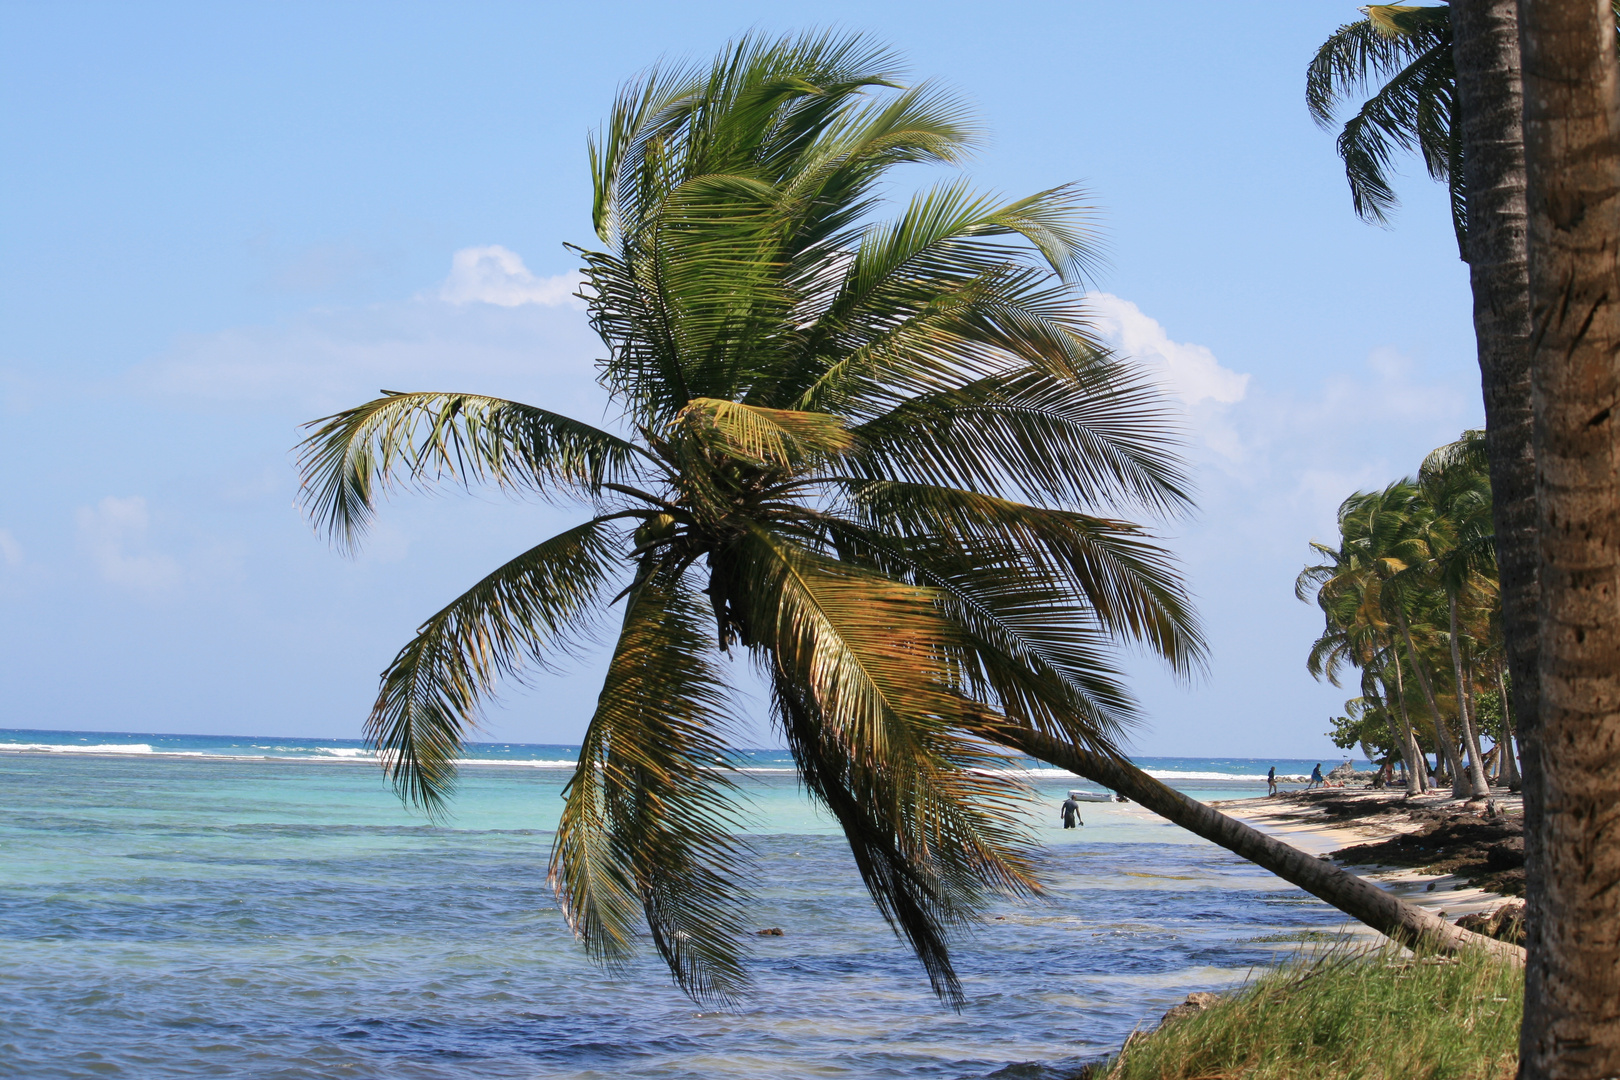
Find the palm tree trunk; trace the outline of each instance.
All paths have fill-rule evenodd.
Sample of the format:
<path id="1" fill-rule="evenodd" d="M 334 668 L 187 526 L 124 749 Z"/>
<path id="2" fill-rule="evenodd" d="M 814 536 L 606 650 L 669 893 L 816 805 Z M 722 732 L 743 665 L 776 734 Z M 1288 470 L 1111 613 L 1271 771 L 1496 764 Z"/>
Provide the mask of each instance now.
<path id="1" fill-rule="evenodd" d="M 1407 754 L 1405 739 L 1395 721 L 1393 713 L 1385 701 L 1378 693 L 1376 684 L 1378 677 L 1369 667 L 1363 674 L 1363 695 L 1370 697 L 1385 719 L 1392 738 L 1392 746 L 1400 748 L 1400 756 L 1404 762 Z M 1407 795 L 1416 794 L 1409 780 L 1407 786 Z"/>
<path id="2" fill-rule="evenodd" d="M 1397 684 L 1395 696 L 1401 723 L 1401 741 L 1406 791 L 1409 796 L 1419 794 L 1426 786 L 1426 764 L 1420 769 L 1419 764 L 1422 760 L 1405 706 L 1403 698 L 1403 683 L 1399 667 L 1399 657 L 1391 652 L 1397 666 L 1396 675 Z"/>
<path id="3" fill-rule="evenodd" d="M 1457 749 L 1444 722 L 1430 681 L 1415 650 L 1405 615 L 1397 606 L 1396 617 L 1421 690 L 1435 726 L 1438 747 L 1436 756 L 1441 756 L 1449 770 L 1454 797 L 1464 798 L 1469 794 L 1458 758 Z"/>
<path id="4" fill-rule="evenodd" d="M 1168 820 L 1252 862 L 1312 894 L 1350 916 L 1404 944 L 1424 942 L 1446 953 L 1477 946 L 1495 955 L 1522 962 L 1523 951 L 1517 947 L 1465 931 L 1428 911 L 1406 902 L 1328 860 L 1312 856 L 1168 787 L 1120 758 L 1094 753 L 1042 733 L 1022 728 L 998 728 L 988 736 L 1041 761 L 1069 771 L 1122 794 Z"/>
<path id="5" fill-rule="evenodd" d="M 1512 712 L 1526 766 L 1525 810 L 1528 858 L 1540 809 L 1539 787 L 1534 783 L 1538 705 L 1538 543 L 1536 529 L 1535 454 L 1532 437 L 1530 315 L 1525 188 L 1524 116 L 1517 0 L 1452 0 L 1450 12 L 1456 80 L 1455 127 L 1462 149 L 1467 207 L 1465 260 L 1469 263 L 1493 497 L 1493 519 L 1506 654 L 1513 682 Z"/>
<path id="6" fill-rule="evenodd" d="M 1542 784 L 1538 851 L 1526 835 L 1529 947 L 1520 1075 L 1528 1080 L 1573 1080 L 1620 1075 L 1620 1028 L 1616 1000 L 1620 953 L 1620 768 L 1620 575 L 1620 366 L 1620 82 L 1614 15 L 1608 0 L 1520 0 L 1520 37 L 1523 54 L 1541 601 L 1539 745 L 1526 755 L 1526 780 Z"/>
<path id="7" fill-rule="evenodd" d="M 1421 792 L 1429 790 L 1427 759 L 1418 745 L 1406 705 L 1404 689 L 1404 679 L 1398 650 L 1394 648 L 1392 642 L 1391 655 L 1395 663 L 1397 705 L 1411 754 L 1410 767 L 1418 772 L 1417 789 Z"/>
<path id="8" fill-rule="evenodd" d="M 1496 671 L 1499 696 L 1503 713 L 1503 720 L 1500 736 L 1503 753 L 1503 779 L 1511 791 L 1519 791 L 1521 782 L 1513 744 L 1513 714 L 1509 709 L 1509 699 L 1502 669 L 1499 665 Z"/>
<path id="9" fill-rule="evenodd" d="M 1464 738 L 1464 747 L 1468 754 L 1467 775 L 1471 790 L 1471 800 L 1482 800 L 1489 797 L 1489 786 L 1482 769 L 1480 746 L 1470 713 L 1468 695 L 1465 685 L 1465 675 L 1461 657 L 1455 593 L 1447 590 L 1450 648 L 1455 681 L 1457 705 Z"/>

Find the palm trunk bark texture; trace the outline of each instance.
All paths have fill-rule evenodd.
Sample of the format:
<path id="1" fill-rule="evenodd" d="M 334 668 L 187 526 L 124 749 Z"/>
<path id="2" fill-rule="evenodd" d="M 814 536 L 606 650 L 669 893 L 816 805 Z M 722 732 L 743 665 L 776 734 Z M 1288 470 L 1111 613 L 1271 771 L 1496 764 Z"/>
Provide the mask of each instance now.
<path id="1" fill-rule="evenodd" d="M 1523 72 L 1540 577 L 1539 764 L 1526 752 L 1525 772 L 1541 784 L 1540 846 L 1528 868 L 1529 948 L 1520 1074 L 1526 1080 L 1584 1080 L 1620 1076 L 1620 566 L 1620 284 L 1620 67 L 1616 60 L 1615 19 L 1608 0 L 1520 0 L 1518 5 Z"/>
<path id="2" fill-rule="evenodd" d="M 1538 701 L 1538 560 L 1531 383 L 1522 80 L 1516 0 L 1453 0 L 1450 6 L 1456 86 L 1457 133 L 1461 142 L 1468 213 L 1464 256 L 1469 264 L 1493 498 L 1493 519 L 1507 658 L 1513 686 L 1512 714 L 1516 719 L 1522 757 L 1533 759 Z M 1540 806 L 1534 787 L 1525 791 L 1527 838 Z"/>

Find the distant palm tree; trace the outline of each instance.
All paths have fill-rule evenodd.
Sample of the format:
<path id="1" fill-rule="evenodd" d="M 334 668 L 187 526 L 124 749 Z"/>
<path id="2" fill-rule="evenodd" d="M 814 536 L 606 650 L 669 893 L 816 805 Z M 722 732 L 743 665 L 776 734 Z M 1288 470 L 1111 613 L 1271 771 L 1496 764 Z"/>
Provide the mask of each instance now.
<path id="1" fill-rule="evenodd" d="M 1326 626 L 1307 656 L 1307 669 L 1312 676 L 1339 685 L 1339 672 L 1347 665 L 1363 670 L 1363 696 L 1376 701 L 1381 697 L 1368 683 L 1369 677 L 1387 678 L 1385 696 L 1397 703 L 1400 726 L 1395 728 L 1391 714 L 1392 741 L 1407 764 L 1406 787 L 1409 795 L 1427 790 L 1427 770 L 1406 710 L 1402 660 L 1395 644 L 1394 629 L 1383 606 L 1384 577 L 1376 559 L 1368 557 L 1367 545 L 1341 526 L 1342 540 L 1337 548 L 1314 542 L 1311 547 L 1323 561 L 1302 571 L 1296 580 L 1296 597 L 1302 600 L 1314 599 L 1325 615 Z"/>
<path id="2" fill-rule="evenodd" d="M 1468 431 L 1459 440 L 1433 451 L 1424 461 L 1418 476 L 1418 491 L 1431 513 L 1423 529 L 1430 562 L 1424 568 L 1444 595 L 1447 614 L 1447 639 L 1456 690 L 1459 719 L 1468 756 L 1469 795 L 1474 799 L 1488 798 L 1489 788 L 1483 769 L 1477 729 L 1470 713 L 1458 607 L 1465 593 L 1486 590 L 1494 601 L 1495 554 L 1493 545 L 1492 500 L 1484 432 Z"/>
<path id="3" fill-rule="evenodd" d="M 988 891 L 1035 891 L 1034 861 L 1003 746 L 1088 776 L 1276 871 L 1387 932 L 1455 945 L 1471 936 L 1354 877 L 1173 791 L 1129 765 L 1118 740 L 1136 712 L 1109 652 L 1118 643 L 1138 643 L 1184 674 L 1201 664 L 1205 646 L 1170 556 L 1122 512 L 1177 513 L 1189 501 L 1170 426 L 1151 385 L 1092 340 L 1074 288 L 1093 253 L 1084 205 L 1069 187 L 1003 203 L 952 181 L 914 197 L 895 221 L 871 219 L 889 169 L 904 162 L 959 164 L 975 136 L 962 107 L 935 87 L 898 88 L 895 57 L 857 37 L 740 40 L 707 69 L 658 70 L 625 89 L 590 149 L 600 250 L 583 251 L 590 319 L 608 347 L 599 374 L 634 434 L 622 437 L 534 406 L 463 393 L 394 393 L 320 421 L 302 449 L 305 490 L 315 519 L 344 545 L 356 542 L 386 484 L 479 480 L 589 505 L 589 519 L 519 555 L 426 621 L 389 666 L 366 730 L 403 795 L 434 810 L 448 794 L 460 745 L 498 679 L 570 650 L 611 602 L 625 601 L 618 637 L 555 837 L 551 876 L 569 921 L 592 954 L 612 964 L 629 956 L 642 923 L 681 986 L 697 999 L 732 999 L 747 982 L 740 954 L 748 907 L 732 784 L 728 656 L 740 648 L 769 685 L 772 711 L 808 791 L 840 824 L 878 909 L 912 945 L 940 994 L 959 998 L 947 937 L 981 911 Z"/>

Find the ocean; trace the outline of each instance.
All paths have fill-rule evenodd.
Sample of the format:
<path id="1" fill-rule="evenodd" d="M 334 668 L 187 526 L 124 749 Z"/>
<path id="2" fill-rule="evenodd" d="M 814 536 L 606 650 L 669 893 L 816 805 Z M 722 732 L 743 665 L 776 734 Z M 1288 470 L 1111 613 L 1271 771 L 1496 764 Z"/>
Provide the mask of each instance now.
<path id="1" fill-rule="evenodd" d="M 1001 903 L 955 953 L 969 1001 L 959 1014 L 935 1000 L 918 965 L 873 910 L 835 826 L 803 799 L 784 753 L 757 750 L 741 761 L 757 887 L 753 921 L 784 933 L 753 940 L 754 992 L 734 1011 L 701 1010 L 680 994 L 652 955 L 617 973 L 595 968 L 570 938 L 544 881 L 551 836 L 575 747 L 485 743 L 468 748 L 451 820 L 435 826 L 399 805 L 358 741 L 0 730 L 0 1078 L 205 1077 L 478 1080 L 485 1078 L 1018 1078 L 1059 1080 L 1195 990 L 1227 989 L 1293 950 L 1304 935 L 1339 928 L 1344 918 L 1312 897 L 1130 804 L 1083 804 L 1085 829 L 1058 829 L 1056 808 L 1066 789 L 1092 786 L 1054 769 L 1032 770 L 1031 820 L 1046 843 L 1046 899 Z M 1144 757 L 1142 767 L 1202 800 L 1263 794 L 1265 769 L 1306 774 L 1315 761 Z"/>

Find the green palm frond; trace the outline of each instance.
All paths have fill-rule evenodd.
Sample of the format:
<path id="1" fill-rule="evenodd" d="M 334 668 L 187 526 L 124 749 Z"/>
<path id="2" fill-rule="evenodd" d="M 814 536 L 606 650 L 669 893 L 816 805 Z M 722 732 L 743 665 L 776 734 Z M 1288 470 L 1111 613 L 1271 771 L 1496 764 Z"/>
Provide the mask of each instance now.
<path id="1" fill-rule="evenodd" d="M 1151 380 L 1110 358 L 1076 381 L 1032 371 L 977 382 L 953 391 L 917 396 L 854 428 L 858 443 L 851 460 L 864 476 L 971 489 L 1030 502 L 1075 505 L 1138 505 L 1156 513 L 1176 513 L 1191 505 L 1190 480 L 1167 448 L 1180 442 L 1176 420 Z"/>
<path id="2" fill-rule="evenodd" d="M 598 518 L 557 535 L 503 565 L 428 620 L 383 672 L 380 692 L 366 725 L 366 737 L 376 748 L 401 797 L 436 814 L 453 786 L 454 766 L 467 731 L 476 726 L 481 705 L 500 678 L 518 676 L 525 663 L 544 669 L 587 637 L 605 588 L 614 578 L 615 531 L 610 523 Z"/>
<path id="3" fill-rule="evenodd" d="M 797 675 L 783 670 L 772 680 L 773 706 L 806 790 L 839 821 L 859 873 L 884 919 L 909 942 L 938 994 L 957 1009 L 966 1002 L 950 956 L 950 938 L 977 923 L 983 908 L 986 877 L 1003 884 L 1004 892 L 1036 892 L 1032 857 L 1015 849 L 1026 839 L 1004 823 L 1016 818 L 1016 804 L 1009 786 L 988 781 L 981 772 L 988 765 L 1005 767 L 1005 760 L 985 753 L 964 738 L 959 744 L 964 752 L 904 778 L 947 784 L 916 799 L 896 799 L 897 780 L 863 767 L 846 739 L 820 714 Z M 976 813 L 959 812 L 969 805 Z"/>
<path id="4" fill-rule="evenodd" d="M 1306 101 L 1313 120 L 1326 129 L 1334 124 L 1336 110 L 1342 102 L 1408 66 L 1418 56 L 1441 40 L 1450 41 L 1449 10 L 1447 6 L 1374 5 L 1364 8 L 1365 18 L 1338 28 L 1319 49 L 1307 69 Z"/>
<path id="5" fill-rule="evenodd" d="M 796 465 L 833 459 L 853 449 L 854 438 L 839 417 L 824 413 L 770 409 L 722 399 L 695 398 L 682 409 L 673 422 L 704 444 L 741 460 L 762 465 L 773 463 Z"/>
<path id="6" fill-rule="evenodd" d="M 631 474 L 636 458 L 646 453 L 624 439 L 548 410 L 493 397 L 435 392 L 402 393 L 386 392 L 386 396 L 305 425 L 316 429 L 298 448 L 304 502 L 316 525 L 346 547 L 354 545 L 373 517 L 377 493 L 399 477 L 416 484 L 448 479 L 465 486 L 482 481 L 540 494 L 589 493 L 599 484 Z"/>
<path id="7" fill-rule="evenodd" d="M 852 497 L 862 517 L 872 528 L 908 539 L 947 537 L 975 562 L 989 564 L 1010 557 L 1026 567 L 1034 581 L 1064 581 L 1089 615 L 1117 641 L 1142 641 L 1186 675 L 1205 661 L 1208 653 L 1172 557 L 1133 523 L 1021 503 L 977 492 L 923 484 L 875 481 L 852 484 Z"/>
<path id="8" fill-rule="evenodd" d="M 1015 560 L 983 558 L 983 553 L 969 550 L 950 555 L 935 553 L 910 569 L 914 577 L 939 590 L 941 609 L 967 633 L 967 646 L 959 657 L 958 677 L 969 696 L 992 703 L 1002 714 L 1069 742 L 1117 755 L 1127 733 L 1139 720 L 1138 707 L 1111 655 L 1119 640 L 1097 624 L 1095 613 L 1069 593 Z M 898 570 L 907 561 L 898 555 L 889 560 Z"/>
<path id="9" fill-rule="evenodd" d="M 778 708 L 808 786 L 839 819 L 857 855 L 868 887 L 887 918 L 911 941 L 938 991 L 955 1000 L 959 989 L 942 942 L 982 908 L 984 888 L 1022 894 L 1036 889 L 1027 837 L 1012 810 L 1019 786 L 995 779 L 988 770 L 1006 771 L 1007 759 L 991 747 L 961 734 L 971 718 L 986 709 L 959 692 L 949 660 L 964 641 L 960 628 L 942 616 L 932 592 L 823 556 L 759 529 L 741 542 L 731 574 L 756 582 L 745 617 L 750 636 L 768 648 Z"/>
<path id="10" fill-rule="evenodd" d="M 1306 104 L 1319 126 L 1331 126 L 1341 103 L 1372 91 L 1339 133 L 1337 149 L 1345 165 L 1355 212 L 1368 221 L 1383 224 L 1398 203 L 1391 176 L 1395 159 L 1400 153 L 1418 152 L 1431 178 L 1449 183 L 1455 233 L 1461 246 L 1466 227 L 1466 190 L 1454 114 L 1455 81 L 1449 6 L 1375 5 L 1363 9 L 1367 17 L 1339 28 L 1318 51 L 1307 69 Z"/>
<path id="11" fill-rule="evenodd" d="M 826 407 L 835 401 L 844 411 L 860 410 L 864 394 L 935 391 L 1031 364 L 1067 374 L 1087 367 L 1098 348 L 1075 318 L 1071 292 L 1051 286 L 1046 273 L 1027 264 L 1022 248 L 1002 238 L 1025 240 L 1059 277 L 1078 277 L 1099 258 L 1088 211 L 1077 189 L 1066 186 L 1007 204 L 973 192 L 963 181 L 938 187 L 913 198 L 905 213 L 887 226 L 868 228 L 838 274 L 841 280 L 794 361 L 815 381 L 797 385 L 785 379 L 767 384 L 773 392 L 797 394 L 796 407 Z"/>
<path id="12" fill-rule="evenodd" d="M 707 607 L 674 575 L 658 574 L 644 581 L 630 595 L 621 634 L 570 785 L 553 852 L 550 876 L 570 925 L 592 956 L 611 965 L 622 964 L 634 952 L 634 939 L 644 919 L 656 947 L 683 989 L 698 1001 L 731 1004 L 747 985 L 739 943 L 748 896 L 737 870 L 745 852 L 736 836 L 741 824 L 728 763 L 730 714 L 722 674 L 715 668 L 713 638 L 703 624 Z"/>

